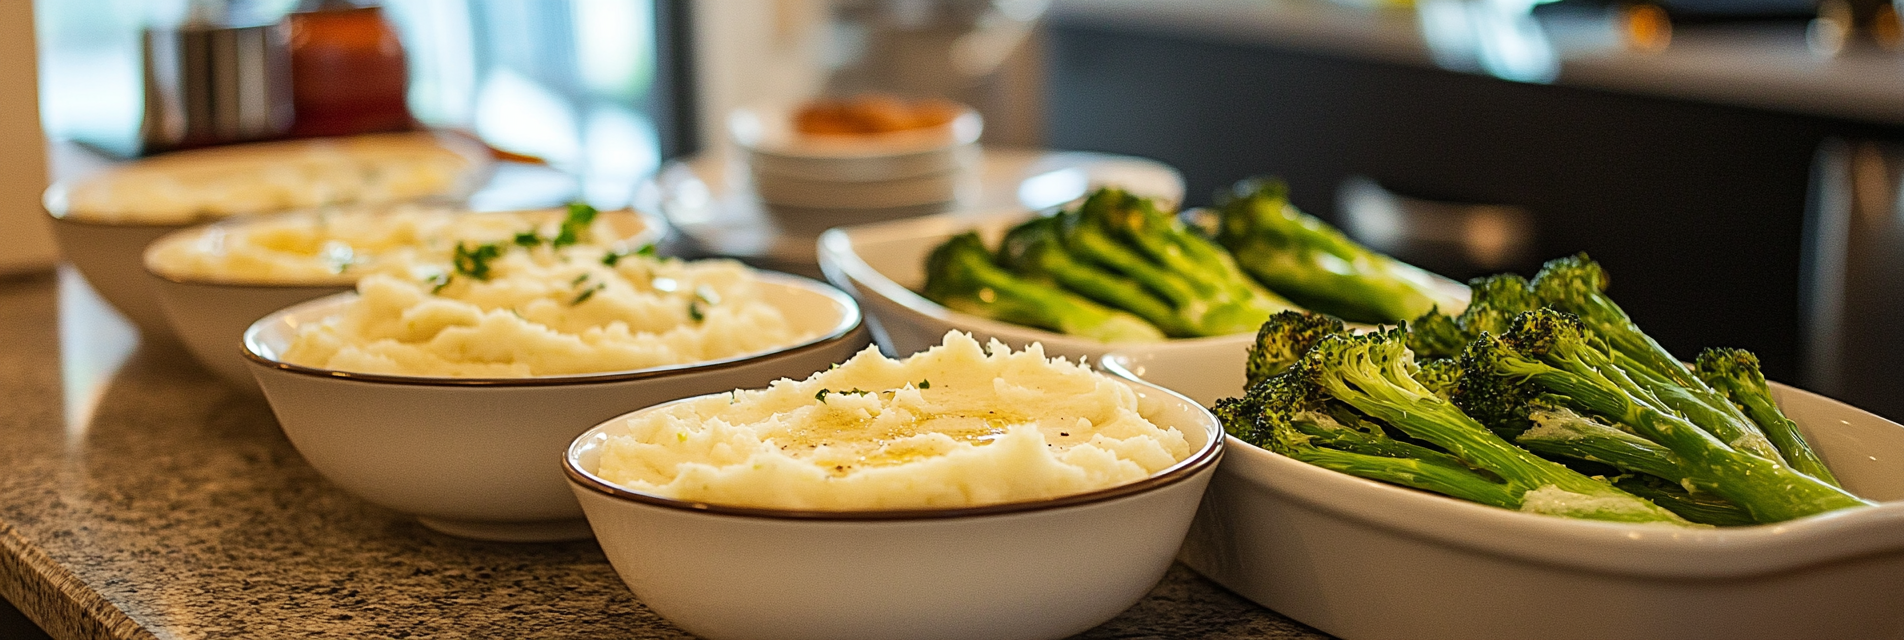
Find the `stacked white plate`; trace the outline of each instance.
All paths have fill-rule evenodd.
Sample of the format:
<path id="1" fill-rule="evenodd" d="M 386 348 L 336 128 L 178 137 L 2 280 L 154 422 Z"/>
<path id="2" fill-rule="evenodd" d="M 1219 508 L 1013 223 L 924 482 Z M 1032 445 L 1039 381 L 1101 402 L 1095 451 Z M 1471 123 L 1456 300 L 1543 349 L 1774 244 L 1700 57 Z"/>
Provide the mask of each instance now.
<path id="1" fill-rule="evenodd" d="M 945 126 L 866 135 L 805 135 L 793 128 L 794 106 L 772 105 L 738 109 L 729 117 L 729 128 L 735 144 L 742 150 L 752 187 L 772 217 L 797 228 L 844 215 L 858 221 L 912 216 L 953 203 L 970 187 L 978 154 L 977 141 L 983 125 L 979 114 L 967 108 Z"/>

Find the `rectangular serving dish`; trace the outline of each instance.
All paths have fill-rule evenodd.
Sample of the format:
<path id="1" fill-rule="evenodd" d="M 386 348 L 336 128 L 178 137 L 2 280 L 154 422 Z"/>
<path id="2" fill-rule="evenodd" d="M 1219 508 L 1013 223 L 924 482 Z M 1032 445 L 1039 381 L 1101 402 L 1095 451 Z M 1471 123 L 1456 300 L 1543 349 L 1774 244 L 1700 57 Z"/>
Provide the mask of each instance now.
<path id="1" fill-rule="evenodd" d="M 1882 504 L 1770 525 L 1696 529 L 1583 521 L 1505 510 L 1363 479 L 1310 465 L 1232 439 L 1179 558 L 1204 575 L 1253 601 L 1329 633 L 1346 638 L 1653 638 L 1691 639 L 1904 638 L 1904 426 L 1822 396 L 1774 383 L 1775 398 L 1849 490 Z M 1113 353 L 1102 362 L 1111 373 L 1155 382 L 1205 404 L 1242 393 L 1246 351 L 1236 347 L 1182 351 Z"/>

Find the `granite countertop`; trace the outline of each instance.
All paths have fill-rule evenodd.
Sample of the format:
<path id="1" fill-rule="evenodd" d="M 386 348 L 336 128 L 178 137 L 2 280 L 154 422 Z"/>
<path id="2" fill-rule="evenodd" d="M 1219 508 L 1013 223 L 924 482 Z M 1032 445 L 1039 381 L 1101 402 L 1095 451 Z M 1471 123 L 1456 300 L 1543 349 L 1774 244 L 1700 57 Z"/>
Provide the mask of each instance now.
<path id="1" fill-rule="evenodd" d="M 519 544 L 474 542 L 437 534 L 398 514 L 360 501 L 323 480 L 289 445 L 263 401 L 224 388 L 180 351 L 144 344 L 69 270 L 0 281 L 0 593 L 57 639 L 319 637 L 380 638 L 689 638 L 650 611 L 618 580 L 595 543 Z M 1319 638 L 1322 634 L 1233 595 L 1179 565 L 1138 605 L 1081 638 Z"/>

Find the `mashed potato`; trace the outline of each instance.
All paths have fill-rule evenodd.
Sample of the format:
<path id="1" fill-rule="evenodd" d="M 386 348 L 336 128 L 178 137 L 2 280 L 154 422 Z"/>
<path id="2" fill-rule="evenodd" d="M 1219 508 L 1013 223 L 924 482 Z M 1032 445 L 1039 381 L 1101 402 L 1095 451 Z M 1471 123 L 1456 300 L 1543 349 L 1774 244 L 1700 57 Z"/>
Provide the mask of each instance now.
<path id="1" fill-rule="evenodd" d="M 446 206 L 400 205 L 389 207 L 356 207 L 307 211 L 210 225 L 170 235 L 155 243 L 145 257 L 151 271 L 172 279 L 251 284 L 351 284 L 365 276 L 378 273 L 400 277 L 429 275 L 422 271 L 450 264 L 455 246 L 461 244 L 511 243 L 518 234 L 533 232 L 543 239 L 555 236 L 567 212 L 561 209 L 472 213 Z M 593 219 L 583 237 L 583 243 L 620 248 L 645 230 L 640 217 L 631 212 L 605 212 Z"/>
<path id="2" fill-rule="evenodd" d="M 552 250 L 547 244 L 531 248 L 493 244 L 500 252 L 482 259 L 459 256 L 457 269 L 419 278 L 373 274 L 357 283 L 358 297 L 334 317 L 302 327 L 280 359 L 288 363 L 344 371 L 415 376 L 519 377 L 613 372 L 723 359 L 795 344 L 815 336 L 795 329 L 780 310 L 762 299 L 762 285 L 748 268 L 729 260 L 691 262 L 616 253 L 598 247 L 572 246 Z"/>
<path id="3" fill-rule="evenodd" d="M 610 436 L 600 459 L 599 477 L 638 492 L 711 504 L 770 508 L 840 510 L 962 507 L 1036 500 L 1093 491 L 1144 479 L 1182 460 L 1191 453 L 1184 436 L 1174 428 L 1160 428 L 1138 415 L 1136 395 L 1127 387 L 1082 365 L 1045 357 L 1039 344 L 1017 353 L 994 341 L 988 354 L 971 336 L 949 332 L 942 345 L 898 362 L 870 348 L 836 368 L 799 381 L 781 380 L 767 388 L 699 399 L 628 418 L 626 435 Z"/>
<path id="4" fill-rule="evenodd" d="M 399 202 L 430 197 L 461 196 L 473 188 L 483 161 L 473 143 L 464 143 L 426 133 L 394 133 L 228 146 L 172 153 L 115 168 L 74 184 L 66 194 L 66 216 L 95 221 L 170 224 L 248 213 L 275 212 L 334 204 Z"/>

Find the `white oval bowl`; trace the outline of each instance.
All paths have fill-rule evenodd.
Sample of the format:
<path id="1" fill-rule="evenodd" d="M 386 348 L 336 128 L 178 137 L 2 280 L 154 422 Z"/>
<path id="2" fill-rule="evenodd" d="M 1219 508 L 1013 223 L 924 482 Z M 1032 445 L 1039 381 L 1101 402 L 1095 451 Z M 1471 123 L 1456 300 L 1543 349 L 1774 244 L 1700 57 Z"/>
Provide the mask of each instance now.
<path id="1" fill-rule="evenodd" d="M 270 313 L 304 301 L 350 291 L 354 285 L 343 279 L 328 282 L 272 283 L 247 282 L 168 274 L 150 261 L 163 244 L 217 226 L 238 226 L 288 216 L 316 215 L 307 211 L 263 216 L 242 216 L 174 231 L 149 244 L 143 264 L 168 328 L 199 363 L 237 390 L 258 394 L 257 382 L 246 364 L 242 344 L 244 331 L 257 320 Z M 602 215 L 627 215 L 640 227 L 619 242 L 632 247 L 658 242 L 666 235 L 666 220 L 657 214 L 635 211 L 604 211 Z"/>
<path id="2" fill-rule="evenodd" d="M 690 632 L 714 640 L 816 640 L 1051 639 L 1067 637 L 1107 621 L 1142 598 L 1168 569 L 1225 444 L 1215 418 L 1195 403 L 1153 385 L 1135 382 L 1140 414 L 1183 432 L 1194 452 L 1185 460 L 1138 483 L 1043 501 L 955 509 L 840 512 L 738 508 L 675 500 L 629 491 L 593 475 L 607 436 L 625 428 L 625 415 L 606 422 L 575 439 L 565 459 L 569 480 L 609 561 L 637 598 L 657 613 Z"/>
<path id="3" fill-rule="evenodd" d="M 486 379 L 377 375 L 309 368 L 277 360 L 300 326 L 332 316 L 357 294 L 347 293 L 303 303 L 267 316 L 244 332 L 245 356 L 282 429 L 300 454 L 329 481 L 372 503 L 416 516 L 424 525 L 447 534 L 486 540 L 527 541 L 587 538 L 589 532 L 579 505 L 568 489 L 559 460 L 563 450 L 580 433 L 610 417 L 665 401 L 769 383 L 783 377 L 801 378 L 846 359 L 870 342 L 858 309 L 847 296 L 823 284 L 786 274 L 760 273 L 766 300 L 786 313 L 795 328 L 820 332 L 818 337 L 774 351 L 710 362 L 597 374 Z"/>
<path id="4" fill-rule="evenodd" d="M 1182 553 L 1183 562 L 1240 595 L 1327 633 L 1350 638 L 1610 638 L 1711 639 L 1870 638 L 1904 636 L 1904 501 L 1904 433 L 1904 426 L 1815 394 L 1773 383 L 1775 397 L 1847 488 L 1882 504 L 1769 525 L 1701 530 L 1607 523 L 1519 513 L 1354 477 L 1293 460 L 1232 438 Z M 1205 405 L 1242 393 L 1246 353 L 1240 348 L 1113 355 L 1103 360 L 1106 371 L 1173 389 Z"/>
<path id="5" fill-rule="evenodd" d="M 977 213 L 960 212 L 896 221 L 835 228 L 822 233 L 817 243 L 820 267 L 828 280 L 855 297 L 871 318 L 875 337 L 887 352 L 905 356 L 937 344 L 948 330 L 967 331 L 982 341 L 994 338 L 1019 349 L 1033 343 L 1042 343 L 1047 354 L 1072 358 L 1100 357 L 1113 351 L 1153 352 L 1242 350 L 1254 340 L 1253 332 L 1221 336 L 1175 339 L 1149 343 L 1108 343 L 985 318 L 948 309 L 916 292 L 925 283 L 925 259 L 933 249 L 958 232 L 976 231 L 993 247 L 1007 230 L 1035 214 L 1020 209 Z M 1466 286 L 1446 280 L 1447 295 L 1466 300 Z"/>

